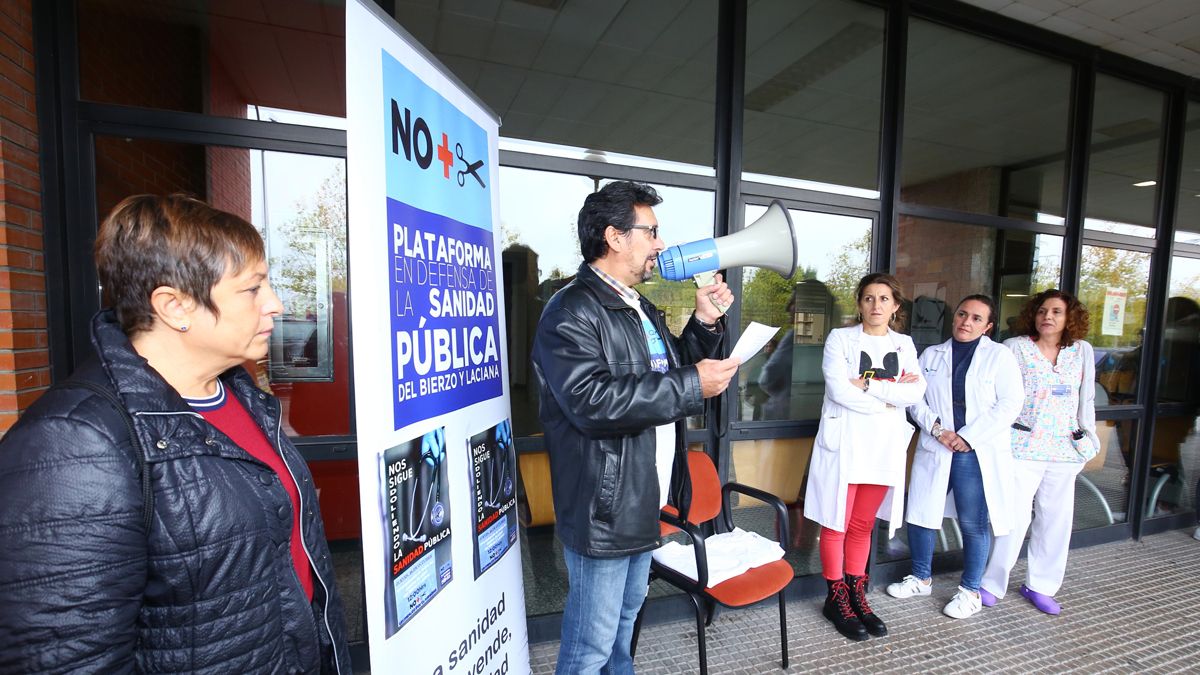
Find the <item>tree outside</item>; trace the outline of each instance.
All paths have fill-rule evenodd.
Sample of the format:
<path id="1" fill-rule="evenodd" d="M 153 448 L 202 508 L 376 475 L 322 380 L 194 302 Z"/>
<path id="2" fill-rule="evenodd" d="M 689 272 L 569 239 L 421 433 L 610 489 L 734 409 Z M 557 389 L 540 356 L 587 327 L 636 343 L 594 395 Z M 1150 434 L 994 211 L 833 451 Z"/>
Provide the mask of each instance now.
<path id="1" fill-rule="evenodd" d="M 344 165 L 339 164 L 332 174 L 328 176 L 310 202 L 297 204 L 295 217 L 268 233 L 271 259 L 270 264 L 275 287 L 286 307 L 289 315 L 303 317 L 317 313 L 316 303 L 329 301 L 319 297 L 317 266 L 323 258 L 327 267 L 329 293 L 346 291 L 347 240 L 346 235 L 347 212 L 346 207 Z"/>
<path id="2" fill-rule="evenodd" d="M 866 230 L 860 238 L 844 246 L 834 258 L 825 282 L 843 316 L 835 322 L 835 326 L 848 324 L 856 312 L 857 304 L 855 294 L 858 282 L 869 272 L 870 248 L 870 231 Z"/>
<path id="3" fill-rule="evenodd" d="M 1134 347 L 1140 345 L 1142 332 L 1145 325 L 1150 256 L 1146 253 L 1099 246 L 1083 246 L 1078 292 L 1080 300 L 1090 312 L 1090 324 L 1087 340 L 1096 347 L 1109 348 Z M 1109 288 L 1124 289 L 1127 293 L 1123 329 L 1121 335 L 1103 335 L 1102 327 L 1106 292 Z"/>
<path id="4" fill-rule="evenodd" d="M 746 268 L 741 301 L 743 305 L 742 320 L 743 326 L 752 321 L 788 329 L 793 321 L 789 306 L 795 284 L 803 280 L 817 278 L 817 269 L 812 267 L 803 266 L 796 271 L 791 279 L 786 279 L 774 271 L 757 268 Z"/>

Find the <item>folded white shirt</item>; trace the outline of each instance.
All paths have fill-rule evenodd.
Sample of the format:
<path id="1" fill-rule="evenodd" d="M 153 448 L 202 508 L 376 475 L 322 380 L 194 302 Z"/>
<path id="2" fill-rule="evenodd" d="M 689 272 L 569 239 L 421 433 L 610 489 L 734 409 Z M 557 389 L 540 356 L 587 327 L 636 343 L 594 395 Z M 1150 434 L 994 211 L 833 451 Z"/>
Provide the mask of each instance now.
<path id="1" fill-rule="evenodd" d="M 731 532 L 718 534 L 705 539 L 705 549 L 709 573 L 708 586 L 713 587 L 750 569 L 781 559 L 784 554 L 782 547 L 776 542 L 755 533 L 736 528 Z M 696 581 L 697 573 L 695 554 L 691 545 L 685 545 L 672 541 L 653 551 L 652 556 L 656 562 Z"/>

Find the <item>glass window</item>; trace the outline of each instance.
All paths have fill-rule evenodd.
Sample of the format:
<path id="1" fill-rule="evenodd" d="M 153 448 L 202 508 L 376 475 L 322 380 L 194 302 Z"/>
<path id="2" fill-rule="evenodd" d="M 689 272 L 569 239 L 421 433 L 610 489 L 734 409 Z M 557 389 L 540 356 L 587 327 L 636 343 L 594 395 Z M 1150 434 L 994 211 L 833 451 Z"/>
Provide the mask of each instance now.
<path id="1" fill-rule="evenodd" d="M 346 277 L 346 228 L 344 159 L 97 135 L 95 143 L 97 210 L 102 220 L 119 201 L 132 194 L 189 193 L 251 222 L 264 235 L 270 267 L 271 281 L 285 305 L 285 314 L 278 319 L 267 360 L 246 367 L 282 401 L 284 431 L 292 437 L 352 434 Z"/>
<path id="2" fill-rule="evenodd" d="M 866 273 L 869 262 L 872 218 L 789 209 L 800 240 L 799 265 L 792 279 L 788 280 L 770 270 L 751 267 L 743 267 L 741 329 L 752 321 L 780 327 L 777 339 L 740 367 L 738 383 L 738 415 L 740 420 L 816 420 L 819 416 L 824 390 L 821 364 L 825 339 L 831 330 L 844 325 L 855 313 L 854 293 L 858 280 Z M 745 222 L 752 223 L 766 211 L 766 206 L 746 205 Z"/>
<path id="3" fill-rule="evenodd" d="M 1136 440 L 1137 420 L 1098 420 L 1097 433 L 1100 440 L 1100 451 L 1093 459 L 1088 461 L 1076 477 L 1072 529 L 1077 531 L 1121 523 L 1127 521 L 1128 483 Z M 909 559 L 912 555 L 908 546 L 907 524 L 901 527 L 894 538 L 888 540 L 888 523 L 879 520 L 876 533 L 876 562 L 886 562 Z M 945 518 L 935 540 L 934 555 L 962 550 L 962 533 L 955 518 Z M 1097 405 L 1101 404 L 1102 391 L 1097 389 Z"/>
<path id="4" fill-rule="evenodd" d="M 105 136 L 95 137 L 97 211 L 103 219 L 119 201 L 132 194 L 186 192 L 250 221 L 264 236 L 272 285 L 285 304 L 285 314 L 277 320 L 267 359 L 246 365 L 261 387 L 272 392 L 281 402 L 283 431 L 293 437 L 352 435 L 346 272 L 346 192 L 344 159 Z M 346 606 L 350 641 L 362 641 L 365 633 L 362 618 L 360 523 L 357 464 L 352 458 L 309 462 L 337 572 Z"/>
<path id="5" fill-rule="evenodd" d="M 798 576 L 820 573 L 821 569 L 819 553 L 819 525 L 803 517 L 803 493 L 807 478 L 807 470 L 813 447 L 813 437 L 806 438 L 735 441 L 731 443 L 730 480 L 763 490 L 780 498 L 788 506 L 791 541 L 786 557 Z M 752 528 L 764 536 L 775 539 L 773 511 L 760 502 L 748 500 L 744 503 L 738 502 L 747 516 L 760 512 L 759 527 Z M 738 523 L 745 529 L 751 529 L 743 519 Z"/>
<path id="6" fill-rule="evenodd" d="M 1126 521 L 1130 473 L 1133 466 L 1137 437 L 1138 420 L 1111 420 L 1099 419 L 1097 423 L 1097 434 L 1100 441 L 1100 449 L 1097 455 L 1086 463 L 1076 478 L 1073 530 L 1081 530 L 1105 526 Z M 1098 385 L 1096 389 L 1096 407 L 1104 406 L 1104 390 Z"/>
<path id="7" fill-rule="evenodd" d="M 1189 405 L 1200 404 L 1200 308 L 1200 258 L 1176 257 L 1172 261 L 1170 291 L 1165 318 L 1161 367 L 1158 394 L 1160 403 L 1181 403 Z"/>
<path id="8" fill-rule="evenodd" d="M 1090 321 L 1087 339 L 1095 349 L 1097 382 L 1103 389 L 1109 404 L 1131 404 L 1137 402 L 1137 384 L 1140 367 L 1148 291 L 1150 254 L 1141 252 L 1100 246 L 1083 246 L 1079 283 L 1079 298 L 1088 310 Z"/>
<path id="9" fill-rule="evenodd" d="M 975 292 L 991 295 L 998 305 L 998 316 L 992 331 L 996 340 L 1011 338 L 1016 317 L 1031 294 L 1057 285 L 1060 277 L 1062 238 L 1056 235 L 1039 234 L 1021 230 L 1001 230 L 980 226 L 907 217 L 901 217 L 897 247 L 896 274 L 912 304 L 909 313 L 909 331 L 919 351 L 949 339 L 953 310 L 962 298 Z"/>
<path id="10" fill-rule="evenodd" d="M 1012 336 L 1015 320 L 1031 294 L 1059 285 L 1063 241 L 1061 236 L 1018 230 L 1002 230 L 981 226 L 901 216 L 897 246 L 896 274 L 911 302 L 908 331 L 919 351 L 949 339 L 954 308 L 963 297 L 976 293 L 988 294 L 997 302 L 997 314 L 991 337 L 1000 342 Z M 885 523 L 876 538 L 876 557 L 880 562 L 910 558 L 906 530 L 889 540 Z M 962 550 L 962 535 L 954 519 L 945 519 L 935 542 L 935 553 Z M 914 435 L 909 454 L 910 465 L 917 439 Z"/>
<path id="11" fill-rule="evenodd" d="M 1146 516 L 1151 517 L 1180 513 L 1195 512 L 1197 508 L 1197 481 L 1200 476 L 1200 429 L 1194 405 L 1186 412 L 1159 413 L 1155 419 L 1154 437 L 1151 448 L 1150 475 L 1147 487 Z"/>
<path id="12" fill-rule="evenodd" d="M 502 166 L 499 233 L 505 294 L 512 419 L 517 437 L 540 436 L 537 383 L 530 356 L 537 325 L 544 307 L 554 293 L 573 280 L 582 260 L 576 225 L 577 214 L 586 196 L 608 183 L 609 179 Z M 553 538 L 554 515 L 548 454 L 543 450 L 519 453 L 520 480 L 518 493 L 527 612 L 531 616 L 562 612 L 567 581 L 560 548 Z M 658 185 L 653 185 L 665 201 L 653 208 L 667 246 L 712 236 L 714 217 L 713 192 Z M 667 282 L 657 276 L 636 288 L 665 313 L 669 330 L 679 334 L 695 307 L 695 286 L 690 282 Z M 652 597 L 678 591 L 658 583 L 651 588 Z M 689 420 L 689 427 L 703 426 L 703 418 Z"/>
<path id="13" fill-rule="evenodd" d="M 1036 221 L 1039 213 L 1064 215 L 1064 161 L 1067 144 L 1072 68 L 1066 63 L 916 18 L 909 25 L 902 155 L 902 201 Z"/>
<path id="14" fill-rule="evenodd" d="M 497 3 L 486 8 L 472 3 L 396 3 L 396 19 L 505 121 L 500 131 L 504 137 L 623 153 L 712 167 L 713 153 L 717 27 L 717 3 L 599 2 L 538 2 Z"/>
<path id="15" fill-rule="evenodd" d="M 537 384 L 530 356 L 537 325 L 546 302 L 573 278 L 581 259 L 575 224 L 576 215 L 585 197 L 598 188 L 598 182 L 584 176 L 525 170 L 501 166 L 499 178 L 505 189 L 499 191 L 500 207 L 499 235 L 504 285 L 509 363 L 511 409 L 514 435 L 521 437 L 539 433 Z"/>
<path id="16" fill-rule="evenodd" d="M 1200 259 L 1177 257 L 1172 260 L 1170 291 L 1164 325 L 1158 402 L 1160 411 L 1156 418 L 1151 453 L 1151 470 L 1146 506 L 1148 516 L 1185 512 L 1196 509 L 1197 481 L 1200 476 L 1200 429 L 1197 425 L 1200 408 Z"/>
<path id="17" fill-rule="evenodd" d="M 1200 245 L 1200 103 L 1190 102 L 1187 108 L 1186 128 L 1180 176 L 1180 183 L 1175 221 L 1176 225 L 1176 242 Z"/>
<path id="18" fill-rule="evenodd" d="M 350 414 L 350 378 L 347 291 L 347 235 L 345 159 L 251 150 L 250 154 L 255 223 L 265 235 L 273 285 L 285 307 L 285 314 L 276 321 L 269 362 L 271 387 L 284 402 L 285 431 L 291 435 L 343 435 L 352 433 Z"/>
<path id="19" fill-rule="evenodd" d="M 288 3 L 244 4 L 206 0 L 165 3 L 148 0 L 77 0 L 80 97 L 95 102 L 275 121 L 269 108 L 308 114 L 277 121 L 313 126 L 345 127 L 329 118 L 345 118 L 345 77 L 344 2 L 340 0 L 300 0 Z"/>
<path id="20" fill-rule="evenodd" d="M 1085 228 L 1144 237 L 1154 237 L 1157 186 L 1160 181 L 1159 161 L 1165 101 L 1165 95 L 1159 91 L 1099 73 L 1096 77 L 1087 189 Z"/>
<path id="21" fill-rule="evenodd" d="M 846 0 L 822 0 L 800 3 L 783 0 L 757 0 L 748 4 L 743 145 L 745 180 L 779 183 L 778 178 L 798 179 L 804 188 L 842 192 L 851 187 L 869 191 L 876 198 L 885 12 L 879 8 Z"/>
<path id="22" fill-rule="evenodd" d="M 998 287 L 994 289 L 994 298 L 998 306 L 998 317 L 993 332 L 996 340 L 1001 341 L 1012 337 L 1017 317 L 1030 296 L 1047 289 L 1060 286 L 1062 238 L 1058 236 L 1010 230 L 997 232 L 1001 260 L 999 272 Z"/>
<path id="23" fill-rule="evenodd" d="M 512 413 L 515 436 L 521 437 L 539 433 L 537 385 L 530 356 L 536 327 L 545 303 L 573 278 L 582 260 L 576 225 L 576 217 L 585 197 L 611 181 L 599 178 L 506 167 L 501 167 L 500 216 L 500 241 L 504 282 Z M 663 240 L 670 245 L 713 236 L 714 208 L 712 192 L 654 185 L 664 202 L 654 208 Z M 666 313 L 668 328 L 677 335 L 695 308 L 695 286 L 690 282 L 666 282 L 657 276 L 636 288 Z"/>

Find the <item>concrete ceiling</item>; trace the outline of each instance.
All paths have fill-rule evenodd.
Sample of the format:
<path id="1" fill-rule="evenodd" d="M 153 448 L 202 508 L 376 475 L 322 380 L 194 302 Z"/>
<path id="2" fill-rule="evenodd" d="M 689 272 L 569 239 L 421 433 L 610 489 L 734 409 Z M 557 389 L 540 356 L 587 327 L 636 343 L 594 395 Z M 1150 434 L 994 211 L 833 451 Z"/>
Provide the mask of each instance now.
<path id="1" fill-rule="evenodd" d="M 961 0 L 966 3 L 1057 33 L 1196 78 L 1200 78 L 1200 0 Z"/>

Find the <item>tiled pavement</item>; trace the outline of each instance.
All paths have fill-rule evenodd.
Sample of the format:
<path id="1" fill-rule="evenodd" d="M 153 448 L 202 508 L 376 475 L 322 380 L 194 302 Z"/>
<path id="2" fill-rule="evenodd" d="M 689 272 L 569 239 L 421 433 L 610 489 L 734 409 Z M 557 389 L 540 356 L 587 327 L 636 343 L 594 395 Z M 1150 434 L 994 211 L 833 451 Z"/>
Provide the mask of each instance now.
<path id="1" fill-rule="evenodd" d="M 997 605 L 968 620 L 951 620 L 939 612 L 956 590 L 957 573 L 937 576 L 932 597 L 896 600 L 876 588 L 871 595 L 872 605 L 888 623 L 891 635 L 855 644 L 840 637 L 820 615 L 820 599 L 789 602 L 788 609 L 791 673 L 823 672 L 910 673 L 915 672 L 1200 673 L 1200 544 L 1187 529 L 1145 537 L 1141 542 L 1126 541 L 1073 550 L 1064 586 L 1058 595 L 1064 613 L 1056 618 L 1039 613 L 1015 591 L 1024 575 L 1024 560 L 1016 565 L 1011 592 Z M 780 673 L 776 605 L 770 604 L 748 610 L 724 611 L 707 631 L 710 673 Z M 646 627 L 642 635 L 635 666 L 641 675 L 698 672 L 694 620 Z M 532 673 L 552 673 L 558 642 L 531 645 Z"/>

